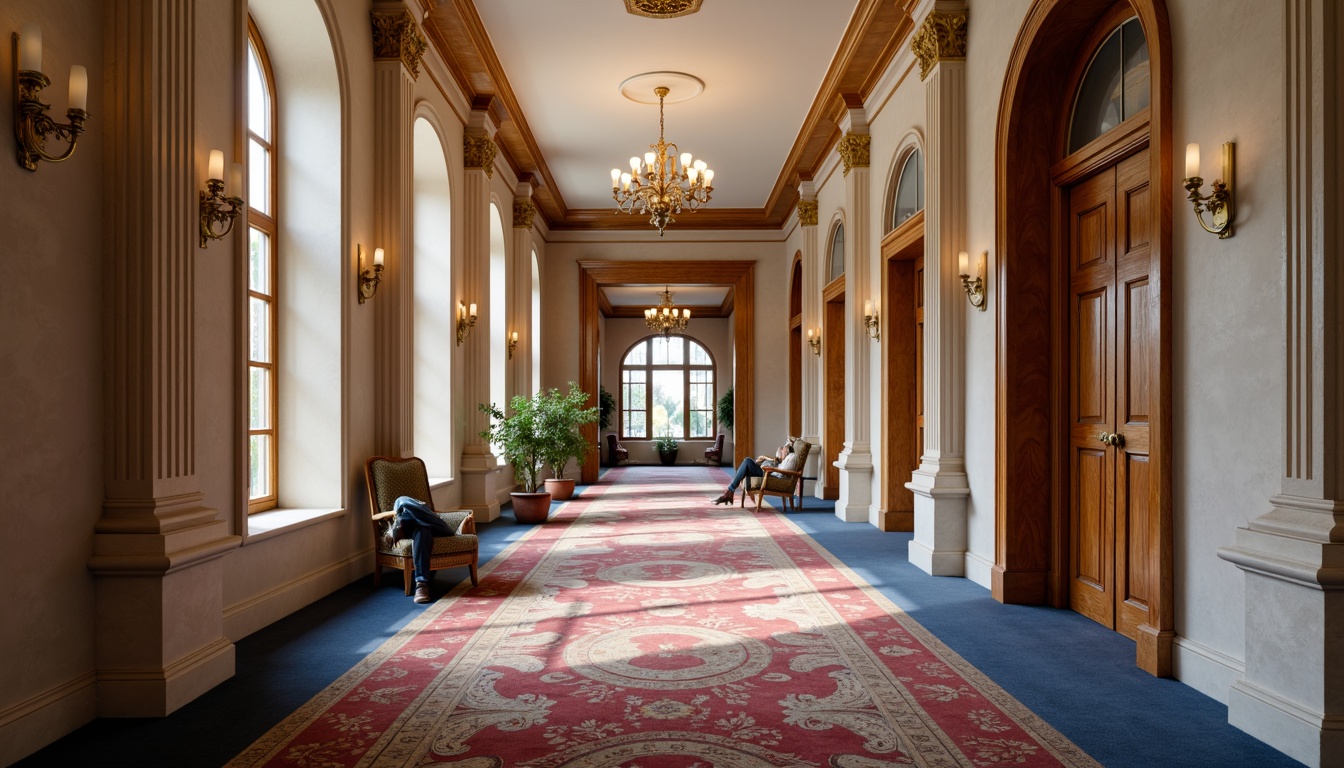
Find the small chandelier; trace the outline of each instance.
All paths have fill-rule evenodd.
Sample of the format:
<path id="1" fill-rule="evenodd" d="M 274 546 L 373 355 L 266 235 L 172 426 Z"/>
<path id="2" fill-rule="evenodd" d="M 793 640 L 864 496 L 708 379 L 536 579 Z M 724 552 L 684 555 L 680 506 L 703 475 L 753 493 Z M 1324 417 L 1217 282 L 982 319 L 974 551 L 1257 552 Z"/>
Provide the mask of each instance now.
<path id="1" fill-rule="evenodd" d="M 678 161 L 678 147 L 664 140 L 663 101 L 670 91 L 668 87 L 660 86 L 654 89 L 659 100 L 660 122 L 660 136 L 658 142 L 649 146 L 652 151 L 645 154 L 642 165 L 638 157 L 629 158 L 630 172 L 622 173 L 618 168 L 611 171 L 612 195 L 617 204 L 617 212 L 649 214 L 649 222 L 658 229 L 661 237 L 666 226 L 674 221 L 673 215 L 681 213 L 684 208 L 693 212 L 712 198 L 714 170 L 708 169 L 704 160 L 693 160 L 690 152 L 681 153 Z"/>
<path id="2" fill-rule="evenodd" d="M 659 306 L 645 310 L 645 318 L 647 326 L 651 329 L 665 336 L 675 332 L 681 332 L 685 330 L 690 319 L 691 313 L 689 309 L 679 309 L 674 306 L 670 291 L 666 286 L 664 291 L 659 294 L 660 298 Z"/>

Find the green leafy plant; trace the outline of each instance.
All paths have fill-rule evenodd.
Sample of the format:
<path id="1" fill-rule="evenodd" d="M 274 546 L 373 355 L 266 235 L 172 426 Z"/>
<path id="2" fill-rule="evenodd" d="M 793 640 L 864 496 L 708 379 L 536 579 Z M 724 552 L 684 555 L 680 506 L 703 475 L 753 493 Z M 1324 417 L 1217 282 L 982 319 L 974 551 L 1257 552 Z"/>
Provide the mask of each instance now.
<path id="1" fill-rule="evenodd" d="M 726 430 L 731 430 L 733 427 L 734 405 L 733 394 L 733 389 L 731 386 L 720 398 L 717 403 L 717 418 L 720 425 Z"/>
<path id="2" fill-rule="evenodd" d="M 603 387 L 599 387 L 599 405 L 600 409 L 599 424 L 600 429 L 604 431 L 611 427 L 611 418 L 616 406 L 616 402 L 614 396 Z"/>
<path id="3" fill-rule="evenodd" d="M 492 425 L 478 434 L 499 448 L 514 470 L 516 480 L 526 493 L 535 493 L 541 484 L 540 473 L 543 467 L 557 463 L 562 467 L 573 456 L 581 460 L 590 447 L 578 432 L 578 426 L 598 419 L 597 407 L 582 409 L 582 405 L 587 402 L 588 394 L 578 391 L 575 383 L 571 382 L 569 395 L 562 395 L 556 388 L 536 393 L 532 397 L 514 396 L 509 405 L 511 413 L 506 414 L 494 404 L 479 404 L 479 409 L 491 417 Z"/>
<path id="4" fill-rule="evenodd" d="M 670 435 L 656 437 L 653 442 L 655 449 L 660 453 L 671 452 L 677 450 L 679 445 L 678 441 Z"/>

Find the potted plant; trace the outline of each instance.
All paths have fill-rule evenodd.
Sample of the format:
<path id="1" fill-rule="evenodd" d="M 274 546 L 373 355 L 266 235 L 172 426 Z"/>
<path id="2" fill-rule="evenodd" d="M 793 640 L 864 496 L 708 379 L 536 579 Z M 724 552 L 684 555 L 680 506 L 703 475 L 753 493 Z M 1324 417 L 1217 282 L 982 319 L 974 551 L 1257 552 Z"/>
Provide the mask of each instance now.
<path id="1" fill-rule="evenodd" d="M 555 500 L 565 500 L 572 497 L 576 480 L 564 477 L 570 459 L 581 465 L 592 447 L 580 431 L 578 427 L 599 420 L 599 407 L 585 407 L 590 395 L 578 389 L 574 382 L 569 382 L 569 394 L 562 395 L 555 389 L 550 389 L 543 397 L 543 411 L 546 425 L 547 445 L 543 453 L 543 461 L 552 476 L 545 481 L 545 487 Z"/>
<path id="2" fill-rule="evenodd" d="M 733 406 L 733 388 L 729 387 L 726 391 L 720 398 L 717 403 L 716 415 L 720 425 L 726 432 L 732 430 L 733 426 L 733 417 L 734 413 Z"/>
<path id="3" fill-rule="evenodd" d="M 544 522 L 549 512 L 551 494 L 537 491 L 540 481 L 540 472 L 544 464 L 544 457 L 548 444 L 545 429 L 542 394 L 538 393 L 530 398 L 515 396 L 510 403 L 511 414 L 506 415 L 494 404 L 480 404 L 479 409 L 491 417 L 491 427 L 479 433 L 480 437 L 499 447 L 514 470 L 516 481 L 523 490 L 511 493 L 515 516 L 520 523 L 535 523 Z"/>
<path id="4" fill-rule="evenodd" d="M 665 465 L 671 465 L 675 463 L 678 452 L 678 441 L 673 437 L 669 435 L 655 438 L 654 443 L 655 450 L 658 452 L 661 463 Z"/>
<path id="5" fill-rule="evenodd" d="M 599 386 L 599 428 L 601 433 L 604 433 L 611 428 L 611 421 L 616 405 L 615 397 L 603 387 Z M 609 464 L 612 463 L 612 457 L 608 456 L 607 460 Z"/>

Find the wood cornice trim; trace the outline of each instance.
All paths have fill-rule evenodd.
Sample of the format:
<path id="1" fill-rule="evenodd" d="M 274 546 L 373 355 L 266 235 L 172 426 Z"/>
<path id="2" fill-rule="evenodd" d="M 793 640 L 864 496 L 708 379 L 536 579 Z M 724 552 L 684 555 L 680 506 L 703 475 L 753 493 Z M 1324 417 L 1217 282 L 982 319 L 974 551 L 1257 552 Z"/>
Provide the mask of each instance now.
<path id="1" fill-rule="evenodd" d="M 781 229 L 786 225 L 798 199 L 797 184 L 801 178 L 814 178 L 838 139 L 840 123 L 846 108 L 846 98 L 865 101 L 914 28 L 913 13 L 919 0 L 860 0 L 819 90 L 763 208 L 709 209 L 677 218 L 678 229 Z M 493 97 L 492 114 L 498 114 L 496 144 L 516 177 L 530 175 L 540 181 L 533 198 L 549 230 L 636 230 L 646 228 L 645 217 L 617 214 L 611 209 L 568 209 L 523 113 L 472 0 L 420 1 L 429 10 L 424 22 L 424 31 L 469 103 L 484 97 Z"/>
<path id="2" fill-rule="evenodd" d="M 900 225 L 884 236 L 880 244 L 881 257 L 884 261 L 903 251 L 911 244 L 923 238 L 925 233 L 924 223 L 925 219 L 925 210 L 920 210 Z"/>

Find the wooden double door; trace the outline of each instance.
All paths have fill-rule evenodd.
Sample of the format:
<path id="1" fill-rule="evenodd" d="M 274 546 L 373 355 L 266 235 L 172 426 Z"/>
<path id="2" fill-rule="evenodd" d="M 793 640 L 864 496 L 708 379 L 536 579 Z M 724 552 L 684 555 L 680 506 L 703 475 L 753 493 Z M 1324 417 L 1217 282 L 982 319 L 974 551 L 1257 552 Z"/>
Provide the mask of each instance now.
<path id="1" fill-rule="evenodd" d="M 1158 312 L 1150 272 L 1155 223 L 1152 219 L 1149 153 L 1146 148 L 1066 189 L 1069 306 L 1068 501 L 1069 598 L 1072 609 L 1133 639 L 1140 624 L 1148 623 L 1150 604 L 1156 594 L 1158 573 L 1152 554 L 1159 534 L 1154 506 L 1155 469 L 1150 460 L 1150 421 L 1154 409 L 1151 366 L 1157 361 L 1156 334 Z"/>

